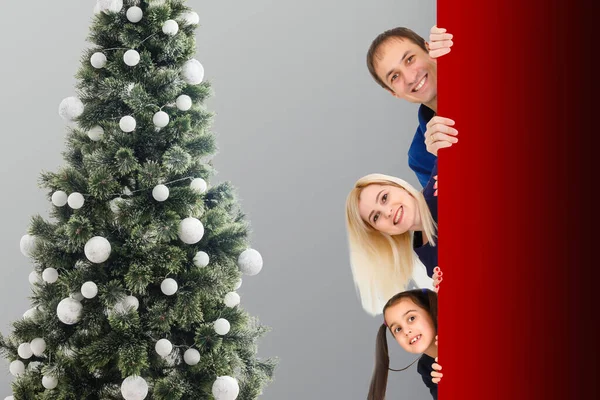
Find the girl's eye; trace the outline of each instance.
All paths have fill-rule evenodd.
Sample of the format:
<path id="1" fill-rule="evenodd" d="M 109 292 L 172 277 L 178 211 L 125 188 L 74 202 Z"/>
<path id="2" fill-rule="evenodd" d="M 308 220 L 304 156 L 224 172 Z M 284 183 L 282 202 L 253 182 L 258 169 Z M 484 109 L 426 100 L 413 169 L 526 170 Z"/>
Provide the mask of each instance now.
<path id="1" fill-rule="evenodd" d="M 394 330 L 394 333 L 398 333 L 402 330 L 401 329 L 400 327 L 396 327 Z"/>
<path id="2" fill-rule="evenodd" d="M 415 316 L 411 316 L 410 318 L 409 316 L 409 322 L 413 322 L 416 318 Z"/>
<path id="3" fill-rule="evenodd" d="M 379 215 L 379 213 L 377 213 L 373 218 L 374 223 L 376 223 L 378 219 Z"/>
<path id="4" fill-rule="evenodd" d="M 382 202 L 385 203 L 387 199 L 387 196 L 389 195 L 385 194 L 382 196 Z"/>

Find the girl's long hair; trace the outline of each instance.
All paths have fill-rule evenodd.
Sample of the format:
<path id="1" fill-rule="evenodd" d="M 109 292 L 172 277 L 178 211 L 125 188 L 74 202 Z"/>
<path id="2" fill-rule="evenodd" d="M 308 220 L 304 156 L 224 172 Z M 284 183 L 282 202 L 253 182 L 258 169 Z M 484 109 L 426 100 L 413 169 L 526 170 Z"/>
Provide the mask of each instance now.
<path id="1" fill-rule="evenodd" d="M 409 232 L 399 235 L 390 235 L 377 231 L 362 219 L 359 213 L 359 198 L 363 189 L 371 184 L 390 185 L 406 190 L 416 201 L 424 233 L 431 245 L 435 245 L 436 226 L 422 193 L 406 182 L 398 178 L 381 174 L 370 174 L 358 180 L 346 200 L 346 222 L 350 254 L 350 259 L 353 277 L 363 308 L 368 314 L 375 315 L 381 313 L 384 302 L 399 291 L 405 290 L 407 284 L 412 275 L 414 264 L 420 262 L 413 250 L 413 232 Z"/>
<path id="2" fill-rule="evenodd" d="M 386 392 L 389 367 L 389 357 L 386 332 L 388 328 L 384 320 L 378 331 L 376 342 L 376 352 L 374 369 L 369 389 L 368 400 L 384 400 Z M 437 294 L 431 290 L 425 289 L 417 289 L 399 293 L 391 298 L 385 305 L 383 312 L 388 308 L 399 302 L 402 298 L 409 298 L 417 305 L 425 310 L 431 316 L 436 333 L 437 331 Z"/>

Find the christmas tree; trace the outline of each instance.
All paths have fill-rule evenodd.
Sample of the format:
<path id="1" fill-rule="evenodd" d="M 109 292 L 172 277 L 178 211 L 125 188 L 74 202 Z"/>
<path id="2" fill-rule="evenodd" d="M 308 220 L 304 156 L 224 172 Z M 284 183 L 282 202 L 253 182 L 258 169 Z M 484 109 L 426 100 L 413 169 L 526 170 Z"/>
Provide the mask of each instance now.
<path id="1" fill-rule="evenodd" d="M 30 275 L 32 308 L 13 324 L 13 333 L 0 339 L 0 347 L 10 363 L 10 371 L 15 377 L 11 399 L 208 399 L 225 400 L 257 398 L 272 375 L 276 361 L 257 359 L 257 340 L 268 330 L 239 306 L 240 298 L 235 291 L 241 286 L 241 274 L 255 275 L 262 269 L 262 256 L 248 245 L 249 229 L 229 183 L 207 184 L 214 173 L 210 160 L 216 151 L 215 136 L 210 130 L 212 115 L 203 106 L 211 91 L 200 62 L 195 59 L 195 33 L 200 17 L 180 0 L 98 0 L 89 39 L 93 46 L 85 52 L 77 77 L 77 96 L 64 99 L 58 112 L 71 125 L 67 136 L 64 166 L 59 171 L 43 173 L 40 180 L 51 202 L 50 221 L 36 215 L 21 242 L 21 251 L 32 260 L 34 270 Z"/>

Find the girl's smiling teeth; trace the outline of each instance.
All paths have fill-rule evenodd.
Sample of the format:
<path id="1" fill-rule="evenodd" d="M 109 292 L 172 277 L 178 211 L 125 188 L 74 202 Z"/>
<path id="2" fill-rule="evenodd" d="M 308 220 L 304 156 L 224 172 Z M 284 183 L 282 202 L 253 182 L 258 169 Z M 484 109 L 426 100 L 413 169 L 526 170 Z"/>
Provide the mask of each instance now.
<path id="1" fill-rule="evenodd" d="M 397 210 L 394 216 L 393 223 L 394 225 L 398 224 L 401 219 L 402 219 L 403 213 L 403 206 L 400 206 Z"/>
<path id="2" fill-rule="evenodd" d="M 425 75 L 422 79 L 412 91 L 415 92 L 416 92 L 422 88 L 425 83 L 427 79 L 427 75 Z"/>
<path id="3" fill-rule="evenodd" d="M 421 336 L 420 334 L 414 337 L 414 338 L 410 340 L 409 344 L 412 345 L 418 341 L 419 339 L 420 341 Z"/>

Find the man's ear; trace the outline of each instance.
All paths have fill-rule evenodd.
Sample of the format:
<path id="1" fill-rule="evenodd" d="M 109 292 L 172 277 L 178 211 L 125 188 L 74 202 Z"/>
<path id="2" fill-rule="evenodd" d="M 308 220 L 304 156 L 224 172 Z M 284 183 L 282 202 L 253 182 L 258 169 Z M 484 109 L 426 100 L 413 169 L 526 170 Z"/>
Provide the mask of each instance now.
<path id="1" fill-rule="evenodd" d="M 429 43 L 427 42 L 425 42 L 425 46 L 427 50 L 428 54 L 430 50 Z"/>

